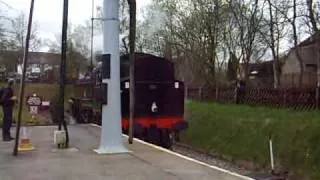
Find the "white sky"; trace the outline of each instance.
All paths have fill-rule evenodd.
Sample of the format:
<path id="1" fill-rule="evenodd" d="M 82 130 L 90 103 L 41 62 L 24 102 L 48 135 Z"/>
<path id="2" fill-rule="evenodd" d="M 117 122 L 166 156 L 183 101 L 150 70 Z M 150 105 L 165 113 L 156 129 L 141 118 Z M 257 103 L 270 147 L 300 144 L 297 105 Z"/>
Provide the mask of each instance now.
<path id="1" fill-rule="evenodd" d="M 38 29 L 40 37 L 44 39 L 50 39 L 54 40 L 56 34 L 61 33 L 62 21 L 62 16 L 63 0 L 35 0 L 34 15 L 34 19 L 38 24 Z M 69 21 L 73 24 L 83 24 L 86 20 L 90 20 L 91 14 L 92 0 L 69 0 Z M 5 3 L 10 6 L 7 12 L 9 16 L 13 16 L 17 15 L 22 10 L 28 17 L 30 5 L 30 0 L 0 0 L 1 7 L 5 6 L 2 4 Z M 148 4 L 152 0 L 137 0 L 137 15 L 138 19 L 142 19 L 141 8 Z M 103 0 L 94 0 L 96 6 L 102 6 Z M 101 40 L 97 39 L 96 44 L 98 49 L 101 44 Z"/>

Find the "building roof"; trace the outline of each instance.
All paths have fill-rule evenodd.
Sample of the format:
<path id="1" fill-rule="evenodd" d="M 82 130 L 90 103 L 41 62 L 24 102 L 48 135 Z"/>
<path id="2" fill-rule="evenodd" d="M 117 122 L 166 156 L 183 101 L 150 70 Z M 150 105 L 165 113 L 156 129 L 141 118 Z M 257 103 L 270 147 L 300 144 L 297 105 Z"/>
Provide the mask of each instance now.
<path id="1" fill-rule="evenodd" d="M 298 46 L 296 47 L 291 48 L 289 52 L 287 57 L 290 58 L 290 53 L 291 55 L 292 56 L 296 56 L 295 51 L 298 47 L 301 58 L 304 63 L 304 64 L 308 64 L 312 65 L 317 64 L 316 57 L 317 48 L 316 39 L 316 34 L 313 35 L 309 37 L 305 40 L 298 44 Z M 320 37 L 319 38 L 320 40 Z"/>
<path id="2" fill-rule="evenodd" d="M 299 43 L 298 47 L 307 46 L 315 43 L 316 41 L 316 33 L 312 35 L 300 43 Z M 320 38 L 320 34 L 318 32 L 318 40 Z"/>

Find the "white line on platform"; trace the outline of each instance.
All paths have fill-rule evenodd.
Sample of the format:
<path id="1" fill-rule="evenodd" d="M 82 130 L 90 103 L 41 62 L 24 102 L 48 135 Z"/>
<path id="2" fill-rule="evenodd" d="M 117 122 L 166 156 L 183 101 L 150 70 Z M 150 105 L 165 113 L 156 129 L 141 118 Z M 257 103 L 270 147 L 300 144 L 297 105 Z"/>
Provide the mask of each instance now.
<path id="1" fill-rule="evenodd" d="M 255 179 L 245 176 L 241 175 L 219 167 L 208 164 L 192 158 L 179 154 L 164 148 L 157 146 L 156 145 L 145 142 L 136 138 L 134 138 L 134 140 L 140 143 L 151 147 L 159 150 L 176 156 L 193 162 L 210 168 L 217 170 L 230 175 L 240 178 L 244 180 L 253 180 Z M 93 126 L 101 128 L 101 126 L 94 124 L 90 124 Z M 128 136 L 124 134 L 122 135 L 127 138 L 128 138 Z"/>

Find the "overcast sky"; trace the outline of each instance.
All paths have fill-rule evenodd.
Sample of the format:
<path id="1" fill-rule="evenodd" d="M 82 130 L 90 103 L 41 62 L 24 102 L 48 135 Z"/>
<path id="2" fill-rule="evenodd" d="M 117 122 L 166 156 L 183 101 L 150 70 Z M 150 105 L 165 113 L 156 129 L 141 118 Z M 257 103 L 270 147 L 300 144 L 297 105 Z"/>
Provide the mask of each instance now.
<path id="1" fill-rule="evenodd" d="M 62 21 L 62 16 L 63 0 L 35 0 L 34 15 L 34 19 L 38 24 L 38 28 L 40 36 L 44 39 L 55 39 L 55 34 L 61 33 Z M 91 16 L 91 10 L 92 0 L 69 0 L 69 21 L 73 24 L 83 24 L 86 20 L 90 20 Z M 6 11 L 10 16 L 14 16 L 23 10 L 28 16 L 30 5 L 30 0 L 0 0 L 1 7 L 7 6 Z M 140 11 L 142 7 L 148 4 L 151 0 L 137 0 L 137 15 L 139 19 L 142 17 Z M 102 6 L 103 0 L 94 0 L 96 6 Z M 101 45 L 101 40 L 97 39 L 96 44 L 98 49 Z"/>

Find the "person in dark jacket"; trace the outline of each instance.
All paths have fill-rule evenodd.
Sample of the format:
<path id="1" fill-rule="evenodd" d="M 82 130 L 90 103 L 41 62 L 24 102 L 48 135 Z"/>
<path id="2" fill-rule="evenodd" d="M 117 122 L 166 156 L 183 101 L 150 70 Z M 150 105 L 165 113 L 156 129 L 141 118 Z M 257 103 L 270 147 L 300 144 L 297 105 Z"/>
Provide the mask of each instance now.
<path id="1" fill-rule="evenodd" d="M 236 91 L 237 89 L 236 96 L 236 104 L 242 104 L 244 102 L 245 94 L 245 82 L 243 80 L 239 80 L 237 83 Z"/>
<path id="2" fill-rule="evenodd" d="M 15 95 L 14 97 L 14 93 L 12 87 L 14 82 L 12 81 L 14 80 L 9 80 L 8 82 L 8 86 L 2 89 L 1 96 L 1 103 L 3 107 L 3 120 L 2 131 L 3 141 L 10 141 L 14 139 L 14 138 L 11 137 L 10 130 L 12 125 L 13 113 L 13 109 L 16 99 L 17 99 Z"/>

